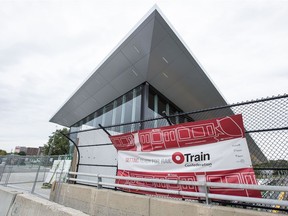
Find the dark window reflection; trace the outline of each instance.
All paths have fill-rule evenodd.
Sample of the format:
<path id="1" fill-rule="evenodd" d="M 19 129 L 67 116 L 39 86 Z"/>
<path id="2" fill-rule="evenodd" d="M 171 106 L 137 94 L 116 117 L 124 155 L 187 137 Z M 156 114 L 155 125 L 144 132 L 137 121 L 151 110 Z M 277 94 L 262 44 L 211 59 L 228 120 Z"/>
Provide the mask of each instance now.
<path id="1" fill-rule="evenodd" d="M 120 97 L 88 116 L 87 117 L 71 127 L 79 130 L 83 130 L 92 128 L 96 128 L 100 124 L 105 127 L 106 126 L 116 125 L 118 124 L 127 123 L 140 120 L 141 104 L 141 86 L 139 86 Z"/>
<path id="2" fill-rule="evenodd" d="M 176 115 L 182 113 L 183 113 L 183 111 L 175 105 L 164 96 L 151 86 L 149 88 L 148 110 L 148 118 L 154 118 L 164 116 L 163 112 L 165 112 L 168 116 L 172 115 Z M 190 121 L 194 121 L 193 120 L 190 116 L 186 115 L 182 116 L 178 116 L 172 117 L 170 119 L 173 124 L 177 124 L 186 122 Z M 167 120 L 166 122 L 162 120 L 155 121 L 154 126 L 155 127 L 164 126 L 168 125 L 168 124 Z"/>
<path id="3" fill-rule="evenodd" d="M 141 99 L 142 85 L 141 85 L 130 91 L 96 111 L 71 127 L 71 130 L 77 131 L 78 130 L 82 130 L 94 128 L 98 128 L 100 123 L 104 127 L 117 125 L 119 124 L 128 123 L 140 120 L 141 112 Z M 174 115 L 184 112 L 180 109 L 150 85 L 149 88 L 148 103 L 148 107 L 145 107 L 145 119 L 157 118 L 163 116 L 163 112 L 166 112 L 167 115 Z M 129 125 L 125 126 L 113 127 L 109 128 L 109 130 L 123 133 L 140 129 L 139 124 L 132 125 L 134 126 Z M 168 125 L 167 120 L 163 119 L 149 122 L 143 123 L 144 128 L 159 127 Z M 187 115 L 183 116 L 179 116 L 169 118 L 173 124 L 183 123 L 188 121 L 192 121 L 192 118 Z"/>

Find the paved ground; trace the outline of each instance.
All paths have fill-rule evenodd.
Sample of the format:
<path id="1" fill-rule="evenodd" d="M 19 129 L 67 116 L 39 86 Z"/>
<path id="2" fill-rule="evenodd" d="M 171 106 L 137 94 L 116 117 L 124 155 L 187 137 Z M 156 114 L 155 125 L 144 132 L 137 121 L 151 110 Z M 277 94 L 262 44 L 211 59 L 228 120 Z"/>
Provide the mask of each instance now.
<path id="1" fill-rule="evenodd" d="M 39 196 L 48 200 L 50 195 L 50 189 L 41 189 L 43 182 L 38 182 L 36 185 L 34 192 L 35 195 Z M 16 191 L 21 191 L 31 193 L 31 190 L 33 186 L 33 183 L 27 183 L 25 184 L 8 184 L 7 187 L 14 188 L 18 190 Z"/>
<path id="2" fill-rule="evenodd" d="M 33 188 L 36 179 L 37 177 L 37 181 L 33 192 L 37 195 L 47 199 L 49 199 L 50 189 L 46 189 L 42 188 L 44 182 L 46 178 L 49 171 L 49 168 L 42 167 L 38 168 L 40 167 L 36 165 L 12 166 L 8 166 L 4 167 L 3 165 L 0 165 L 0 184 L 3 185 L 7 185 L 7 187 L 11 187 L 24 192 L 32 192 Z"/>

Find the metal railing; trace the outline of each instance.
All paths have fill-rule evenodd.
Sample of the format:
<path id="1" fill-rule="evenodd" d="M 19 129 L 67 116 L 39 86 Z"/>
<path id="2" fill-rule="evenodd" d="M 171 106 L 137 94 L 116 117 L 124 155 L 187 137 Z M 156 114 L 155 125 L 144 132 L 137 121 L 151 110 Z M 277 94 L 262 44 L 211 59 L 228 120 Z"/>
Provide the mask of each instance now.
<path id="1" fill-rule="evenodd" d="M 4 156 L 0 156 L 0 185 L 7 187 L 11 187 L 20 190 L 29 192 L 40 196 L 44 198 L 48 199 L 50 194 L 50 189 L 42 185 L 47 181 L 47 177 L 52 175 L 50 173 L 51 169 L 55 160 L 63 160 L 67 158 L 67 155 L 53 156 L 29 156 L 9 155 Z"/>
<path id="2" fill-rule="evenodd" d="M 99 190 L 104 186 L 111 186 L 116 188 L 119 190 L 124 189 L 129 189 L 137 191 L 142 191 L 158 193 L 177 195 L 200 199 L 205 201 L 206 204 L 211 204 L 211 200 L 223 200 L 233 202 L 242 202 L 249 203 L 256 208 L 260 208 L 262 206 L 257 206 L 254 204 L 262 204 L 270 207 L 270 209 L 279 210 L 288 212 L 288 201 L 284 200 L 258 198 L 238 196 L 225 195 L 221 194 L 209 193 L 209 188 L 212 187 L 221 188 L 242 189 L 257 190 L 266 192 L 269 191 L 284 193 L 288 192 L 288 186 L 275 186 L 243 184 L 217 183 L 201 181 L 193 181 L 173 180 L 141 178 L 132 177 L 116 176 L 98 174 L 94 174 L 77 172 L 68 172 L 69 176 L 67 179 L 68 181 L 73 182 L 88 184 L 97 186 Z M 105 182 L 104 179 L 123 180 L 132 181 L 145 182 L 170 185 L 177 185 L 179 189 L 178 190 L 166 189 L 154 188 L 138 186 L 121 184 Z M 199 186 L 204 188 L 204 192 L 194 192 L 184 191 L 180 189 L 182 185 L 191 186 Z M 88 180 L 79 178 L 79 176 L 87 176 L 95 178 L 95 180 Z M 73 177 L 69 177 L 72 175 L 77 176 L 77 178 Z M 62 184 L 59 181 L 58 184 Z"/>
<path id="3" fill-rule="evenodd" d="M 247 141 L 253 168 L 255 173 L 258 185 L 275 186 L 288 186 L 288 118 L 288 95 L 286 94 L 233 104 L 182 113 L 143 120 L 116 125 L 103 125 L 103 128 L 108 131 L 112 135 L 116 135 L 120 133 L 126 133 L 146 128 L 155 128 L 169 125 L 167 118 L 174 124 L 180 123 L 187 120 L 187 116 L 191 117 L 194 121 L 203 120 L 214 118 L 219 118 L 235 114 L 242 114 L 244 123 L 246 137 Z M 111 141 L 103 142 L 104 138 L 108 136 L 104 132 L 100 133 L 103 129 L 99 127 L 93 127 L 89 126 L 83 127 L 78 130 L 70 133 L 70 137 L 80 144 L 78 146 L 81 153 L 80 162 L 80 172 L 100 173 L 112 173 L 116 175 L 117 167 L 117 162 L 113 161 L 102 162 L 97 160 L 97 157 L 90 155 L 90 152 L 101 152 L 101 160 L 105 148 L 108 159 L 110 157 L 113 147 Z M 281 198 L 284 200 L 288 200 L 288 192 L 264 191 L 261 197 L 268 200 Z M 91 177 L 87 176 L 87 182 L 82 184 L 90 185 L 89 181 Z M 230 200 L 222 202 L 231 205 Z M 242 207 L 246 207 L 246 203 L 241 203 Z M 270 207 L 263 204 L 263 207 Z"/>

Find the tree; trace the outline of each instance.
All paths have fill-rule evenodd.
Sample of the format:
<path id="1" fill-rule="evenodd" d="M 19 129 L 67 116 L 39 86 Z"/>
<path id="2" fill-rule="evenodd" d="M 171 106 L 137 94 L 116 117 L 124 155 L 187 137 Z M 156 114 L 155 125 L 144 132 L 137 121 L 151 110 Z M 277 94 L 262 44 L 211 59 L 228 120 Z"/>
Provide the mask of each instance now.
<path id="1" fill-rule="evenodd" d="M 0 155 L 7 155 L 7 152 L 4 150 L 0 149 Z"/>
<path id="2" fill-rule="evenodd" d="M 68 133 L 68 129 L 66 128 L 62 128 L 64 129 L 59 129 L 52 133 L 51 137 L 50 135 L 49 138 L 48 143 L 44 145 L 44 155 L 63 155 L 68 154 L 69 150 L 69 140 L 60 133 L 66 134 Z"/>
<path id="3" fill-rule="evenodd" d="M 21 156 L 26 156 L 26 153 L 23 151 L 21 151 L 17 154 Z"/>

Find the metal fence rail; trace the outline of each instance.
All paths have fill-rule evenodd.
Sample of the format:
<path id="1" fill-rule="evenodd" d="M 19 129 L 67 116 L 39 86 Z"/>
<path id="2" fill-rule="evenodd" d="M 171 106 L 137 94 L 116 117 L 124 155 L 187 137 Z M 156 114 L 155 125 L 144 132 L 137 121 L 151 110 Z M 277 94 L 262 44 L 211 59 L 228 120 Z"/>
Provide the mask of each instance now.
<path id="1" fill-rule="evenodd" d="M 87 172 L 93 168 L 92 172 L 105 174 L 113 172 L 116 176 L 117 165 L 117 161 L 107 160 L 110 155 L 101 155 L 93 156 L 90 152 L 96 153 L 103 152 L 103 148 L 108 152 L 114 152 L 113 147 L 102 128 L 108 131 L 112 135 L 116 135 L 120 133 L 125 133 L 138 130 L 145 128 L 154 128 L 164 126 L 168 126 L 170 121 L 174 124 L 186 121 L 188 116 L 194 121 L 223 117 L 235 114 L 242 114 L 243 118 L 247 142 L 254 171 L 256 175 L 258 185 L 288 186 L 288 94 L 265 98 L 217 107 L 215 107 L 167 116 L 126 123 L 118 125 L 105 125 L 101 128 L 92 128 L 84 125 L 77 131 L 70 132 L 70 138 L 74 140 L 78 145 L 79 151 L 81 155 L 79 158 L 79 172 Z M 287 191 L 267 191 L 262 193 L 262 197 L 266 199 L 280 199 L 287 200 L 288 195 Z M 91 181 L 91 176 L 86 176 L 86 181 Z M 91 183 L 82 183 L 88 185 Z"/>
<path id="2" fill-rule="evenodd" d="M 258 185 L 236 184 L 218 183 L 198 181 L 187 181 L 156 179 L 138 178 L 134 177 L 112 176 L 108 175 L 96 174 L 73 172 L 69 172 L 69 175 L 77 175 L 79 178 L 68 177 L 67 180 L 69 181 L 81 183 L 87 183 L 92 184 L 96 186 L 100 189 L 104 186 L 111 186 L 115 187 L 119 189 L 130 189 L 134 190 L 151 192 L 169 194 L 178 195 L 182 195 L 200 198 L 204 198 L 206 204 L 210 204 L 212 199 L 231 201 L 243 202 L 250 203 L 255 206 L 255 203 L 268 205 L 272 207 L 278 206 L 278 209 L 288 207 L 288 201 L 275 199 L 256 198 L 236 196 L 215 194 L 209 192 L 209 187 L 227 188 L 248 189 L 265 191 L 269 191 L 288 192 L 288 186 L 274 186 Z M 143 187 L 140 186 L 126 185 L 114 183 L 109 183 L 103 179 L 112 179 L 134 181 L 155 183 L 168 184 L 180 186 L 181 185 L 194 186 L 201 186 L 205 188 L 204 192 L 190 192 L 179 190 L 164 189 Z M 78 176 L 87 176 L 94 177 L 95 181 L 82 179 Z"/>
<path id="3" fill-rule="evenodd" d="M 44 188 L 42 184 L 46 181 L 53 164 L 54 160 L 63 160 L 67 158 L 67 155 L 58 156 L 29 156 L 9 155 L 4 156 L 0 156 L 0 185 L 7 187 L 11 187 L 38 195 L 47 199 L 49 198 L 50 191 L 49 188 Z"/>

